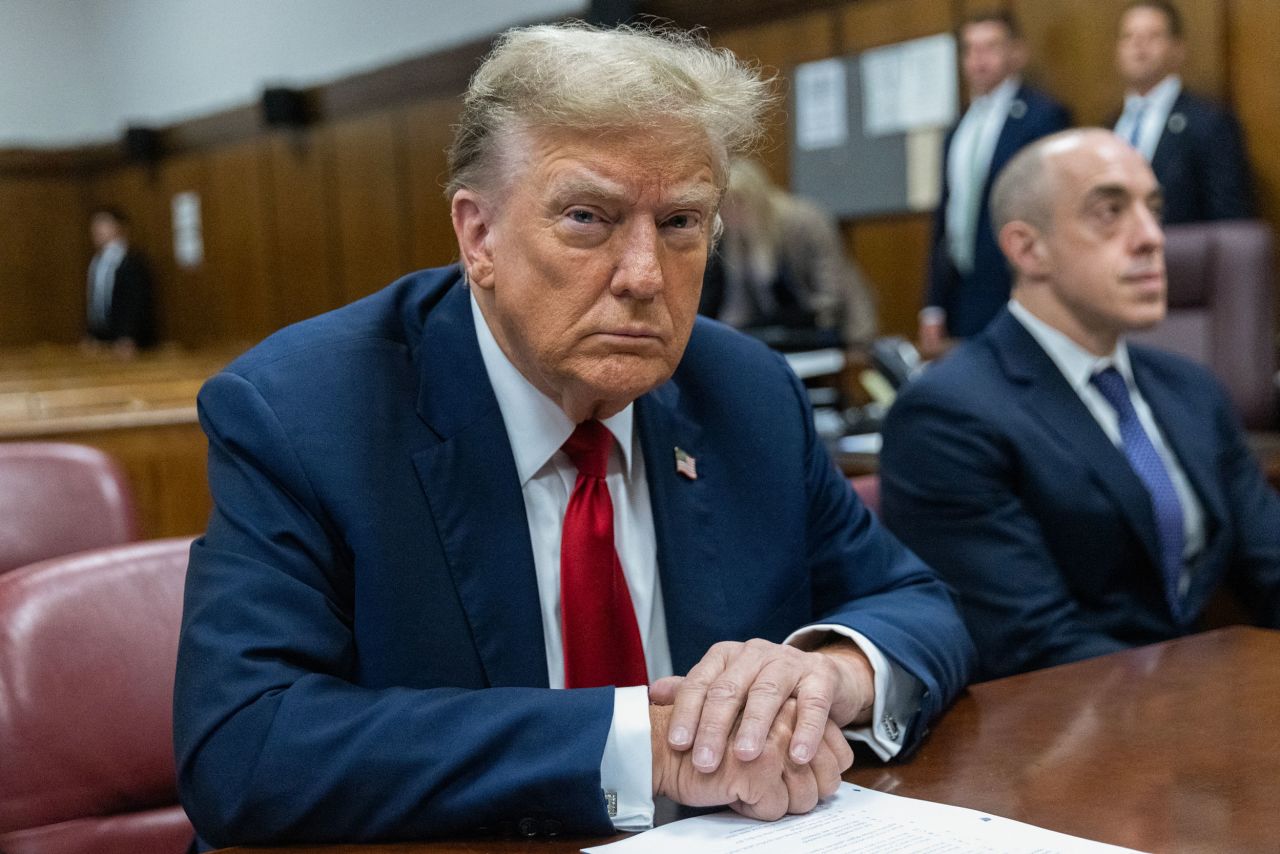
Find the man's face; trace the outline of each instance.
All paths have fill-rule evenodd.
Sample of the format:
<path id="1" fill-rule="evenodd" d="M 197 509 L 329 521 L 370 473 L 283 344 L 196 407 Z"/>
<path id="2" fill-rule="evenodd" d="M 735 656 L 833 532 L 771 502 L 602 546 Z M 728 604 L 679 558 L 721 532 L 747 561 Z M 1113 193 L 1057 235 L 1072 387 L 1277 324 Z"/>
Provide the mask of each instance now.
<path id="1" fill-rule="evenodd" d="M 1171 34 L 1168 18 L 1158 9 L 1140 6 L 1129 10 L 1121 19 L 1117 47 L 1117 66 L 1121 77 L 1126 86 L 1144 93 L 1176 69 L 1181 57 L 1181 43 Z"/>
<path id="2" fill-rule="evenodd" d="M 962 68 L 970 97 L 985 95 L 996 87 L 1016 70 L 1017 47 L 1008 30 L 1003 24 L 993 21 L 983 21 L 966 25 L 961 32 Z"/>
<path id="3" fill-rule="evenodd" d="M 91 219 L 90 228 L 91 238 L 95 248 L 101 249 L 109 243 L 122 236 L 121 226 L 113 216 L 100 212 Z"/>
<path id="4" fill-rule="evenodd" d="M 1162 196 L 1151 169 L 1139 153 L 1112 134 L 1100 132 L 1064 140 L 1062 147 L 1045 152 L 1054 194 L 1050 228 L 1040 237 L 1045 255 L 1049 294 L 1081 330 L 1107 338 L 1154 325 L 1164 318 L 1166 306 L 1166 281 L 1163 250 L 1164 241 L 1159 219 Z"/>
<path id="5" fill-rule="evenodd" d="M 509 144 L 525 154 L 497 200 L 460 192 L 454 202 L 455 220 L 482 310 L 502 349 L 528 380 L 558 403 L 574 419 L 609 416 L 670 377 L 682 357 L 696 314 L 719 194 L 709 143 L 689 133 L 657 130 L 647 132 L 590 134 L 562 132 L 525 133 Z M 484 230 L 479 257 L 468 253 L 465 226 L 459 225 L 460 196 L 473 198 Z"/>

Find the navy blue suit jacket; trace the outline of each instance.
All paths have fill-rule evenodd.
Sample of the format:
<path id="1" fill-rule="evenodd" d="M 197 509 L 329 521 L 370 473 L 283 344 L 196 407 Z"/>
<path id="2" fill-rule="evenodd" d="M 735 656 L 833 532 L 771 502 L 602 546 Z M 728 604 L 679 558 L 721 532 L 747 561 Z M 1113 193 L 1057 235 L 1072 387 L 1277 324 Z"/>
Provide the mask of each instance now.
<path id="1" fill-rule="evenodd" d="M 1025 85 L 1019 88 L 998 138 L 984 188 L 975 237 L 974 268 L 968 275 L 961 274 L 950 258 L 945 235 L 945 219 L 950 190 L 946 165 L 957 125 L 949 131 L 944 145 L 941 200 L 935 213 L 929 266 L 926 304 L 941 307 L 947 311 L 947 331 L 953 337 L 968 337 L 982 330 L 1009 298 L 1012 283 L 1008 265 L 998 245 L 992 226 L 989 202 L 991 188 L 1000 171 L 1019 150 L 1037 139 L 1069 127 L 1071 120 L 1067 109 L 1044 94 Z"/>
<path id="2" fill-rule="evenodd" d="M 1152 169 L 1164 192 L 1163 221 L 1168 224 L 1251 217 L 1255 215 L 1249 165 L 1240 127 L 1234 115 L 1223 106 L 1183 90 L 1175 101 L 1152 158 Z"/>
<path id="3" fill-rule="evenodd" d="M 1166 604 L 1157 562 L 1157 536 L 1149 496 L 1122 452 L 1114 446 L 1048 355 L 1006 309 L 983 333 L 928 370 L 902 392 L 886 420 L 881 460 L 882 512 L 888 526 L 952 585 L 979 651 L 979 678 L 990 678 L 1075 660 L 1182 635 L 1193 627 L 1177 622 Z M 1224 392 L 1207 371 L 1183 358 L 1130 344 L 1133 377 L 1204 506 L 1207 541 L 1186 599 L 1189 612 L 1198 615 L 1225 578 L 1247 593 L 1261 623 L 1280 628 L 1280 500 L 1264 481 Z"/>
<path id="4" fill-rule="evenodd" d="M 464 833 L 530 818 L 570 832 L 610 833 L 598 770 L 612 714 L 613 689 L 549 690 L 533 560 L 522 495 L 504 423 L 481 359 L 466 291 L 456 266 L 412 274 L 369 298 L 277 333 L 207 383 L 199 399 L 215 507 L 207 533 L 192 548 L 175 691 L 175 737 L 182 801 L 202 838 L 212 843 L 398 839 Z M 636 401 L 637 426 L 652 498 L 660 577 L 674 669 L 683 674 L 716 642 L 761 637 L 780 642 L 790 631 L 821 618 L 862 632 L 925 685 L 925 700 L 906 731 L 912 744 L 967 680 L 973 649 L 945 586 L 859 504 L 815 435 L 803 389 L 776 353 L 720 324 L 699 318 L 675 378 Z M 697 458 L 696 481 L 675 473 L 676 446 Z"/>

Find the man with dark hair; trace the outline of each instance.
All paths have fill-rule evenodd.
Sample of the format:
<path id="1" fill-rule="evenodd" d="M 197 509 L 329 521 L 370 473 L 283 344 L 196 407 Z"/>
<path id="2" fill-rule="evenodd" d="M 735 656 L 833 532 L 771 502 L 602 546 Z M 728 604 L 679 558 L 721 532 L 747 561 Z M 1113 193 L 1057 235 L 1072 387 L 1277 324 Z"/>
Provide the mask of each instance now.
<path id="1" fill-rule="evenodd" d="M 1001 246 L 1017 274 L 1012 298 L 987 329 L 926 370 L 898 398 L 886 419 L 880 464 L 882 511 L 887 525 L 953 585 L 979 652 L 979 679 L 994 678 L 1174 638 L 1192 632 L 1218 588 L 1227 583 L 1253 608 L 1257 623 L 1280 629 L 1280 500 L 1265 480 L 1224 391 L 1207 370 L 1178 356 L 1126 343 L 1125 334 L 1150 327 L 1165 318 L 1166 292 L 1160 189 L 1146 161 L 1110 130 L 1088 129 L 1049 136 L 1017 154 L 998 179 L 991 200 Z"/>
<path id="2" fill-rule="evenodd" d="M 1164 194 L 1164 220 L 1166 224 L 1250 217 L 1254 212 L 1247 155 L 1237 120 L 1225 106 L 1186 91 L 1178 73 L 1185 57 L 1182 19 L 1175 6 L 1165 0 L 1137 0 L 1127 5 L 1120 19 L 1117 46 L 1117 68 L 1126 89 L 1124 108 L 1113 129 L 1136 147 L 1150 163 Z"/>
<path id="3" fill-rule="evenodd" d="M 90 235 L 96 250 L 89 267 L 86 299 L 88 341 L 112 344 L 121 353 L 129 353 L 153 343 L 152 292 L 151 279 L 145 259 L 128 245 L 128 219 L 122 212 L 114 208 L 104 207 L 93 212 L 90 223 Z"/>
<path id="4" fill-rule="evenodd" d="M 962 70 L 971 105 L 947 137 L 941 199 L 934 220 L 926 305 L 921 313 L 919 335 L 922 348 L 930 354 L 939 350 L 945 337 L 966 337 L 978 333 L 1007 300 L 1010 287 L 1009 270 L 997 247 L 986 201 L 996 174 L 1019 149 L 1037 138 L 1066 128 L 1071 121 L 1066 109 L 1046 95 L 1022 83 L 1020 74 L 1026 62 L 1026 50 L 1015 18 L 1007 13 L 990 13 L 969 18 L 959 30 Z"/>

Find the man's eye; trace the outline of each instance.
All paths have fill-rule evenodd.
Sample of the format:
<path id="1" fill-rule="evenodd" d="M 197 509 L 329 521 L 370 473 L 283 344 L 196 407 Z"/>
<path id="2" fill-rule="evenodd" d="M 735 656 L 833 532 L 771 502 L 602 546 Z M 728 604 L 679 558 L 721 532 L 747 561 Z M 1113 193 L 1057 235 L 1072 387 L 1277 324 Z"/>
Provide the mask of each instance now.
<path id="1" fill-rule="evenodd" d="M 588 210 L 580 209 L 575 209 L 569 212 L 569 217 L 575 222 L 583 224 L 593 224 L 600 221 L 596 214 Z"/>
<path id="2" fill-rule="evenodd" d="M 694 216 L 687 214 L 678 214 L 669 218 L 666 222 L 667 225 L 678 230 L 683 230 L 693 228 L 697 226 L 697 220 Z"/>

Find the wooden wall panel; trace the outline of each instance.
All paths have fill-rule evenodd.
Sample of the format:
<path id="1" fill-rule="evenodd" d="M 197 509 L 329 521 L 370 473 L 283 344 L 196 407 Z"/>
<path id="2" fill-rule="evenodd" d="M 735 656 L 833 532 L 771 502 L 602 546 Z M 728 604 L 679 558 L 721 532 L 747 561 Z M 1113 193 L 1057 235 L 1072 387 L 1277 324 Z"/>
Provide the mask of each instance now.
<path id="1" fill-rule="evenodd" d="M 208 187 L 203 206 L 205 261 L 211 306 L 214 310 L 208 319 L 217 340 L 228 341 L 239 339 L 257 340 L 272 331 L 272 286 L 268 275 L 266 229 L 268 207 L 265 174 L 269 153 L 265 141 L 252 140 L 217 149 L 209 154 L 207 162 Z"/>
<path id="2" fill-rule="evenodd" d="M 1280 87 L 1276 86 L 1276 44 L 1280 44 L 1280 5 L 1272 0 L 1233 0 L 1229 17 L 1227 43 L 1230 49 L 1230 86 L 1234 96 L 1233 100 L 1243 127 L 1254 170 L 1254 185 L 1261 216 L 1280 232 L 1280 127 Z M 1276 293 L 1275 308 L 1280 319 L 1280 293 Z M 1275 249 L 1280 256 L 1280 241 Z M 1280 271 L 1280 257 L 1276 267 Z M 1276 341 L 1280 345 L 1280 331 Z"/>
<path id="3" fill-rule="evenodd" d="M 404 162 L 403 116 L 394 112 L 383 112 L 335 124 L 329 130 L 334 156 L 338 235 L 343 302 L 349 302 L 378 290 L 407 271 L 411 267 L 408 234 L 408 206 Z"/>
<path id="4" fill-rule="evenodd" d="M 40 341 L 74 342 L 84 334 L 86 273 L 90 255 L 83 190 L 79 182 L 70 177 L 36 176 L 6 176 L 0 179 L 0 210 L 7 214 L 0 236 L 0 344 L 19 344 Z"/>
<path id="5" fill-rule="evenodd" d="M 156 280 L 156 317 L 162 339 L 194 346 L 216 342 L 221 324 L 211 324 L 209 319 L 223 316 L 218 304 L 219 283 L 212 280 L 206 253 L 205 262 L 195 267 L 180 267 L 173 253 L 173 235 L 171 207 L 173 197 L 179 193 L 194 192 L 200 198 L 201 214 L 207 239 L 209 181 L 206 155 L 187 154 L 162 161 L 150 202 L 157 220 L 160 251 L 151 258 Z"/>
<path id="6" fill-rule="evenodd" d="M 760 153 L 760 158 L 774 181 L 786 187 L 789 179 L 789 112 L 785 101 L 789 88 L 789 78 L 796 64 L 836 56 L 835 22 L 832 11 L 820 11 L 761 25 L 711 34 L 711 41 L 718 46 L 729 48 L 741 58 L 758 63 L 778 74 L 779 108 L 772 113 L 768 126 L 768 140 Z"/>
<path id="7" fill-rule="evenodd" d="M 273 284 L 272 322 L 276 328 L 325 312 L 342 304 L 340 281 L 334 167 L 328 135 L 321 131 L 288 131 L 273 133 L 268 140 L 269 176 L 269 210 L 268 221 L 269 263 Z"/>
<path id="8" fill-rule="evenodd" d="M 860 0 L 845 7 L 839 17 L 839 48 L 841 53 L 852 53 L 905 40 L 951 31 L 955 24 L 950 3 L 945 0 Z"/>
<path id="9" fill-rule="evenodd" d="M 452 124 L 458 117 L 460 102 L 456 96 L 432 99 L 405 109 L 405 124 L 408 177 L 408 194 L 411 212 L 410 239 L 410 265 L 413 269 L 446 265 L 458 259 L 458 251 L 450 217 L 449 205 L 443 195 L 447 166 L 445 152 L 452 139 Z"/>

